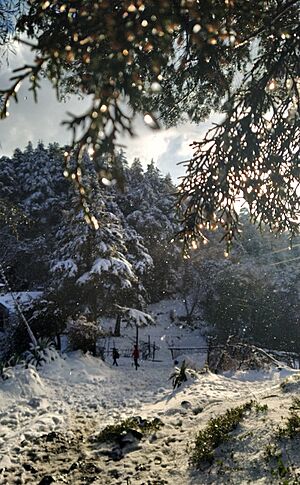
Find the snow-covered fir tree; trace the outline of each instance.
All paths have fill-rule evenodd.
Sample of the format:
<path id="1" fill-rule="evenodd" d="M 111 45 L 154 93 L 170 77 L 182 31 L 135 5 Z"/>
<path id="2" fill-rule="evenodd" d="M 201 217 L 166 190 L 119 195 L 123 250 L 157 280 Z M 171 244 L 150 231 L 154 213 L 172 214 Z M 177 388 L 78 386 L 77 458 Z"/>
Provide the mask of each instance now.
<path id="1" fill-rule="evenodd" d="M 142 236 L 144 244 L 148 250 L 153 262 L 152 270 L 147 272 L 145 284 L 151 300 L 157 300 L 166 295 L 173 286 L 178 262 L 176 257 L 180 255 L 177 246 L 169 244 L 177 229 L 175 218 L 174 199 L 175 188 L 169 176 L 163 176 L 152 161 L 144 172 L 140 160 L 136 157 L 126 174 L 127 180 L 127 189 L 125 193 L 116 195 L 118 203 L 124 214 L 129 225 L 133 228 Z"/>
<path id="2" fill-rule="evenodd" d="M 103 190 L 91 178 L 85 182 L 93 196 L 94 211 L 99 221 L 99 228 L 92 227 L 85 222 L 81 206 L 76 207 L 74 203 L 65 214 L 64 218 L 57 232 L 57 248 L 51 263 L 52 287 L 67 295 L 70 307 L 70 315 L 88 314 L 95 320 L 103 313 L 117 315 L 116 305 L 129 304 L 134 307 L 141 307 L 143 300 L 143 287 L 139 280 L 138 267 L 133 255 L 129 255 L 125 240 L 130 237 L 122 226 L 121 221 L 118 217 L 109 207 L 109 196 L 107 201 Z M 147 263 L 151 263 L 149 256 Z"/>

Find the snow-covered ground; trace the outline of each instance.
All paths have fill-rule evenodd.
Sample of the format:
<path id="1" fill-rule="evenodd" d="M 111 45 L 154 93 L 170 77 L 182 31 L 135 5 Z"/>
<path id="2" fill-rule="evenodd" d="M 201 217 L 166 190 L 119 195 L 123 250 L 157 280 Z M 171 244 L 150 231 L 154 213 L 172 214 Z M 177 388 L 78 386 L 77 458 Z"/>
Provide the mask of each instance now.
<path id="1" fill-rule="evenodd" d="M 79 484 L 85 483 L 131 485 L 195 484 L 300 483 L 300 459 L 297 452 L 298 437 L 280 443 L 276 437 L 278 425 L 282 426 L 290 412 L 292 400 L 300 390 L 299 372 L 284 367 L 266 372 L 242 372 L 224 375 L 199 372 L 174 392 L 169 378 L 174 366 L 168 346 L 201 347 L 204 343 L 199 331 L 190 331 L 170 322 L 169 313 L 175 302 L 163 302 L 150 308 L 152 314 L 157 316 L 157 326 L 140 329 L 140 339 L 147 342 L 148 336 L 160 347 L 153 361 L 143 361 L 136 372 L 130 358 L 120 357 L 118 367 L 112 367 L 111 356 L 104 363 L 98 358 L 78 353 L 69 354 L 48 364 L 41 370 L 15 368 L 11 373 L 11 378 L 0 383 L 0 484 Z M 226 442 L 216 450 L 216 458 L 211 466 L 196 470 L 188 463 L 196 434 L 210 419 L 253 399 L 266 408 L 253 408 Z M 116 423 L 130 416 L 140 416 L 148 419 L 159 418 L 164 425 L 136 443 L 134 439 L 119 460 L 112 454 L 112 444 L 101 445 L 97 440 L 97 435 L 105 426 Z M 131 347 L 136 329 L 122 329 L 122 338 L 112 340 L 120 350 Z M 196 353 L 189 357 L 194 369 L 200 369 L 206 360 L 203 354 Z M 284 452 L 281 458 L 288 471 L 281 470 L 279 452 L 283 447 Z M 280 384 L 287 379 L 291 382 L 286 387 Z"/>

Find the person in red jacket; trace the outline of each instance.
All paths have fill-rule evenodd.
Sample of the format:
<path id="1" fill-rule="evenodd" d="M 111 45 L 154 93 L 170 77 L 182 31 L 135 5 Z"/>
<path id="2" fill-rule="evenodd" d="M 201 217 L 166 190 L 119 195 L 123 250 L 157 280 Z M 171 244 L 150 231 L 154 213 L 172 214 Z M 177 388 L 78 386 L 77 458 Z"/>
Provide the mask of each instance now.
<path id="1" fill-rule="evenodd" d="M 132 354 L 133 360 L 134 360 L 134 364 L 136 369 L 136 371 L 139 366 L 138 360 L 140 355 L 139 350 L 137 344 L 135 344 L 134 347 Z"/>

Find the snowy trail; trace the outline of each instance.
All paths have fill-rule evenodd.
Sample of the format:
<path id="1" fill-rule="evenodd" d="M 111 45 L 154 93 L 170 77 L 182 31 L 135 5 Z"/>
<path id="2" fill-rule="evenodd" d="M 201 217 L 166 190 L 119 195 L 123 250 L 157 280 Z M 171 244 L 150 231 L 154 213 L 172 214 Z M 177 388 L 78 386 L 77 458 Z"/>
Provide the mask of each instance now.
<path id="1" fill-rule="evenodd" d="M 32 367 L 26 370 L 15 368 L 10 379 L 0 383 L 0 485 L 26 484 L 37 485 L 51 483 L 43 480 L 48 475 L 59 484 L 79 485 L 90 483 L 101 485 L 197 485 L 230 483 L 240 485 L 248 483 L 268 484 L 281 482 L 272 481 L 261 463 L 264 450 L 272 440 L 275 428 L 288 413 L 291 402 L 291 395 L 283 393 L 280 384 L 288 375 L 299 374 L 286 368 L 265 372 L 238 372 L 234 374 L 218 375 L 209 373 L 198 374 L 174 392 L 169 379 L 173 366 L 167 342 L 174 338 L 184 347 L 204 345 L 199 333 L 170 326 L 163 314 L 160 325 L 147 330 L 144 336 L 160 343 L 159 362 L 143 361 L 137 372 L 132 366 L 130 359 L 120 358 L 117 368 L 94 357 L 77 353 L 71 354 L 48 364 L 38 373 Z M 250 415 L 241 427 L 239 439 L 233 442 L 235 461 L 231 461 L 228 466 L 218 464 L 206 472 L 193 471 L 189 465 L 188 448 L 192 446 L 196 433 L 212 418 L 251 399 L 269 405 L 268 421 L 262 416 Z M 105 426 L 116 423 L 130 416 L 140 416 L 144 419 L 160 418 L 164 426 L 139 442 L 121 459 L 116 461 L 109 456 L 111 449 L 106 450 L 94 439 Z M 291 392 L 300 392 L 297 379 L 291 386 Z M 195 358 L 199 369 L 205 360 L 198 354 Z M 128 334 L 117 342 L 120 349 L 123 340 L 128 347 Z M 229 449 L 228 457 L 234 452 Z"/>
<path id="2" fill-rule="evenodd" d="M 72 438 L 79 433 L 81 437 L 101 430 L 104 426 L 134 415 L 140 415 L 144 418 L 159 417 L 165 424 L 164 428 L 157 433 L 154 442 L 143 443 L 143 449 L 130 454 L 124 459 L 119 467 L 124 475 L 127 466 L 130 472 L 139 465 L 143 468 L 150 459 L 145 456 L 152 455 L 154 461 L 150 467 L 138 471 L 139 480 L 153 471 L 153 483 L 169 483 L 170 477 L 188 483 L 189 475 L 186 445 L 197 430 L 211 417 L 229 408 L 251 399 L 278 392 L 280 377 L 278 372 L 268 376 L 258 375 L 256 380 L 245 381 L 246 375 L 228 377 L 207 373 L 181 387 L 176 391 L 172 391 L 168 378 L 172 367 L 170 362 L 144 362 L 137 372 L 125 358 L 118 368 L 113 368 L 90 356 L 76 356 L 63 360 L 59 360 L 48 365 L 39 375 L 30 368 L 22 381 L 20 376 L 16 380 L 19 384 L 20 395 L 17 399 L 17 389 L 15 385 L 15 402 L 2 409 L 0 416 L 1 427 L 0 440 L 2 459 L 0 466 L 3 476 L 2 484 L 8 484 L 6 476 L 22 477 L 22 481 L 10 483 L 34 483 L 29 472 L 22 469 L 20 455 L 34 468 L 30 459 L 30 451 L 40 436 L 52 432 L 69 434 Z M 40 466 L 39 471 L 41 475 L 54 472 L 56 468 L 60 468 L 65 459 L 71 463 L 78 459 L 78 451 L 75 447 L 70 454 L 56 462 Z M 107 476 L 102 482 L 98 476 L 96 483 L 124 483 Z M 95 459 L 93 450 L 83 448 L 81 443 L 80 449 L 93 461 Z M 57 483 L 85 483 L 74 477 L 69 481 L 60 481 Z M 106 468 L 107 475 L 112 465 L 101 463 L 101 469 Z M 164 482 L 154 476 L 160 476 L 163 469 Z M 203 411 L 199 414 L 195 411 L 199 408 Z M 6 384 L 0 388 L 2 394 Z M 136 484 L 144 482 L 131 481 Z M 114 474 L 119 476 L 120 470 Z"/>

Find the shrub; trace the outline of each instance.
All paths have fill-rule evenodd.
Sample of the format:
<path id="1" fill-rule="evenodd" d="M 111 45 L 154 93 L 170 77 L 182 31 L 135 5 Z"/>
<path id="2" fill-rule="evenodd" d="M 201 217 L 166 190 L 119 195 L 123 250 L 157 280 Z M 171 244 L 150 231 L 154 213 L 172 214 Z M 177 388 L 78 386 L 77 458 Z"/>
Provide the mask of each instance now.
<path id="1" fill-rule="evenodd" d="M 192 465 L 198 468 L 206 464 L 212 464 L 214 457 L 214 452 L 216 448 L 228 439 L 229 433 L 235 429 L 248 411 L 252 408 L 253 400 L 238 407 L 227 410 L 226 413 L 210 420 L 205 428 L 199 432 L 196 438 L 195 444 L 190 461 Z"/>
<path id="2" fill-rule="evenodd" d="M 102 334 L 96 322 L 92 322 L 87 320 L 85 316 L 82 315 L 75 320 L 71 319 L 68 320 L 67 331 L 69 343 L 69 350 L 81 350 L 84 352 L 90 352 L 94 355 L 96 355 L 96 345 L 98 337 Z"/>
<path id="3" fill-rule="evenodd" d="M 33 366 L 37 369 L 41 367 L 52 360 L 55 360 L 58 356 L 55 346 L 54 342 L 49 339 L 39 338 L 36 347 L 30 342 L 30 349 L 23 354 L 26 365 L 30 365 L 29 364 Z"/>
<path id="4" fill-rule="evenodd" d="M 266 461 L 270 467 L 270 472 L 273 478 L 277 479 L 278 483 L 282 483 L 283 485 L 294 484 L 299 483 L 299 481 L 294 481 L 293 478 L 294 473 L 292 468 L 287 462 L 287 454 L 282 452 L 282 451 L 276 444 L 271 444 L 266 446 L 264 453 L 264 457 Z"/>
<path id="5" fill-rule="evenodd" d="M 182 363 L 181 367 L 179 368 L 176 367 L 174 371 L 171 375 L 169 379 L 172 379 L 172 384 L 174 389 L 176 389 L 178 387 L 180 387 L 183 382 L 187 381 L 187 376 L 186 374 L 187 368 L 185 360 Z"/>
<path id="6" fill-rule="evenodd" d="M 300 435 L 300 416 L 294 411 L 292 411 L 290 415 L 286 420 L 285 426 L 283 427 L 279 427 L 278 430 L 277 436 L 280 438 L 293 438 L 298 435 Z"/>
<path id="7" fill-rule="evenodd" d="M 11 373 L 12 367 L 9 362 L 0 361 L 0 377 L 2 380 L 6 380 L 10 378 L 8 377 L 11 377 Z"/>

